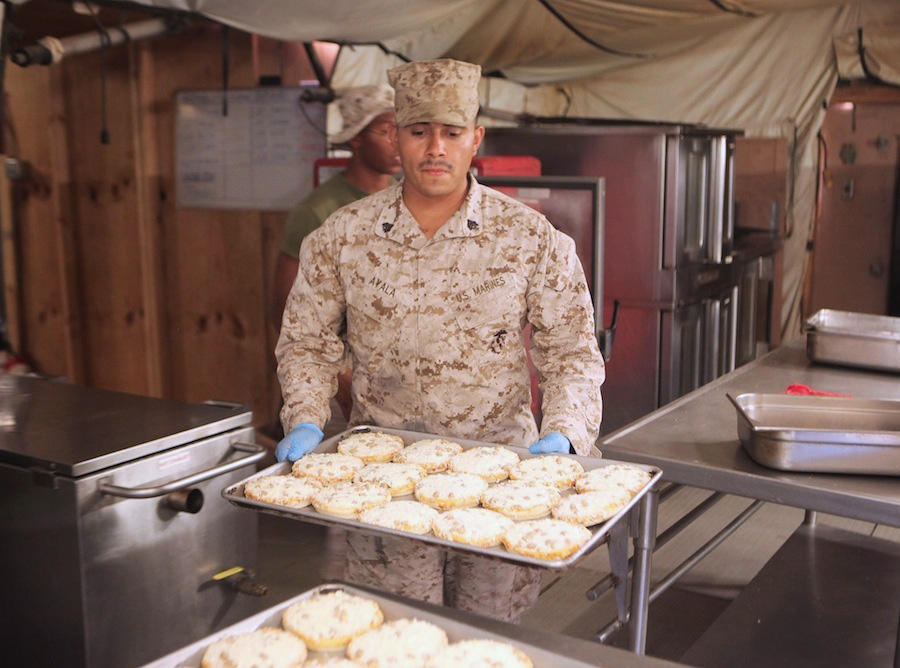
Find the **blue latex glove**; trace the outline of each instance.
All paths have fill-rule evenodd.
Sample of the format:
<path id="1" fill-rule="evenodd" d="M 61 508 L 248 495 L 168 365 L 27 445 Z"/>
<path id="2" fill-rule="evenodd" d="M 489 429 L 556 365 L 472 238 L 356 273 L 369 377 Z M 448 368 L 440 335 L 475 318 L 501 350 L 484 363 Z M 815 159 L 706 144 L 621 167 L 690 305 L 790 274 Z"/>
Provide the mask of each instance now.
<path id="1" fill-rule="evenodd" d="M 550 432 L 529 447 L 529 452 L 533 454 L 569 454 L 571 445 L 570 441 L 561 432 Z"/>
<path id="2" fill-rule="evenodd" d="M 275 450 L 276 461 L 282 462 L 286 460 L 292 462 L 313 451 L 323 439 L 323 430 L 311 423 L 302 423 L 294 428 L 280 441 Z"/>

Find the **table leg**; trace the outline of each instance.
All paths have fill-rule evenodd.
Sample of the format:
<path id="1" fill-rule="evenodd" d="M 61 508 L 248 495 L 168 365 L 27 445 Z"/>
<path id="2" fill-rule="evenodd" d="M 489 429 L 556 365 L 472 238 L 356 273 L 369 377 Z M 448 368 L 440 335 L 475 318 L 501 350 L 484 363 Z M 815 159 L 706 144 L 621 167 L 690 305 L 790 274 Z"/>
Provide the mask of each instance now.
<path id="1" fill-rule="evenodd" d="M 647 623 L 650 587 L 652 554 L 656 537 L 658 494 L 658 490 L 654 487 L 641 499 L 638 527 L 634 540 L 634 553 L 631 601 L 631 612 L 629 622 L 629 648 L 637 654 L 644 654 L 646 647 Z"/>

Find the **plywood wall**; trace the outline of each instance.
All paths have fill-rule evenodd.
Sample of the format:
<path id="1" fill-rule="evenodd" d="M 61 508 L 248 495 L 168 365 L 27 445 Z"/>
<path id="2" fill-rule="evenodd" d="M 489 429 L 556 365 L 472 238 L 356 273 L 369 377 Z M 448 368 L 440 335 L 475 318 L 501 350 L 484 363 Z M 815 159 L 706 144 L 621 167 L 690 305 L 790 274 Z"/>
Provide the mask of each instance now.
<path id="1" fill-rule="evenodd" d="M 267 320 L 271 279 L 285 212 L 190 210 L 175 206 L 174 95 L 181 89 L 213 89 L 222 86 L 222 28 L 204 24 L 180 35 L 112 48 L 103 56 L 99 52 L 75 57 L 51 68 L 8 66 L 6 88 L 8 104 L 7 155 L 29 162 L 31 177 L 12 186 L 13 237 L 18 277 L 9 306 L 18 324 L 15 345 L 39 372 L 95 387 L 193 401 L 216 399 L 251 404 L 258 426 L 274 420 L 280 399 L 272 353 L 277 329 Z M 229 87 L 253 87 L 261 74 L 284 74 L 293 82 L 314 77 L 299 48 L 280 49 L 243 33 L 231 31 Z M 102 145 L 104 94 L 109 143 Z"/>

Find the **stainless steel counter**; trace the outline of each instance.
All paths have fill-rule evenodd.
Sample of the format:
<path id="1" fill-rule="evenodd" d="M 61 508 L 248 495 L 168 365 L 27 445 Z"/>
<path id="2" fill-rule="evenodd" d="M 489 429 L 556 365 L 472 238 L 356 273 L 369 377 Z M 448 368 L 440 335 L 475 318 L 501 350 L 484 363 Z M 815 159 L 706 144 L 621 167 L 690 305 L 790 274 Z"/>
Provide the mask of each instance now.
<path id="1" fill-rule="evenodd" d="M 866 521 L 900 527 L 900 483 L 895 476 L 787 472 L 764 467 L 751 459 L 738 440 L 736 412 L 725 393 L 782 393 L 790 384 L 803 384 L 820 391 L 849 394 L 866 399 L 900 399 L 900 377 L 894 374 L 812 364 L 806 354 L 804 339 L 778 349 L 689 394 L 606 437 L 597 444 L 607 457 L 657 466 L 664 471 L 663 480 Z M 796 655 L 807 665 L 836 667 L 846 665 L 889 666 L 900 651 L 896 646 L 896 596 L 889 591 L 885 601 L 872 604 L 873 583 L 890 590 L 892 580 L 880 578 L 861 558 L 864 554 L 885 552 L 884 542 L 856 534 L 847 538 L 805 523 L 681 660 L 711 668 L 751 665 L 796 665 Z M 651 598 L 661 592 L 706 553 L 701 549 L 654 588 Z M 789 608 L 783 604 L 787 582 L 791 584 Z M 836 566 L 822 555 L 842 554 Z"/>
<path id="2" fill-rule="evenodd" d="M 743 449 L 738 439 L 736 412 L 725 395 L 748 392 L 781 393 L 790 384 L 803 384 L 820 391 L 851 394 L 860 398 L 900 399 L 900 375 L 813 364 L 807 359 L 804 339 L 777 349 L 603 438 L 598 444 L 604 455 L 614 459 L 658 466 L 664 473 L 664 480 L 845 517 L 900 527 L 900 486 L 896 477 L 883 476 L 785 472 L 767 468 L 755 463 Z"/>

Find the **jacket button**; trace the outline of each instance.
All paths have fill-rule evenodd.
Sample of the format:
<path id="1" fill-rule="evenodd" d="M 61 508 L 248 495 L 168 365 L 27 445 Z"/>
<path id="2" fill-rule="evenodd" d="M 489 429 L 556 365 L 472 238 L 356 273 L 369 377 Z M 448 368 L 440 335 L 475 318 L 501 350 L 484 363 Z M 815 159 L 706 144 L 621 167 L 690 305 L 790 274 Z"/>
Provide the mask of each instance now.
<path id="1" fill-rule="evenodd" d="M 470 230 L 474 230 L 478 227 L 478 223 L 476 221 L 472 220 L 467 220 L 467 225 Z"/>
<path id="2" fill-rule="evenodd" d="M 394 224 L 386 222 L 382 224 L 383 231 L 386 233 L 390 231 L 392 229 L 393 225 Z"/>

